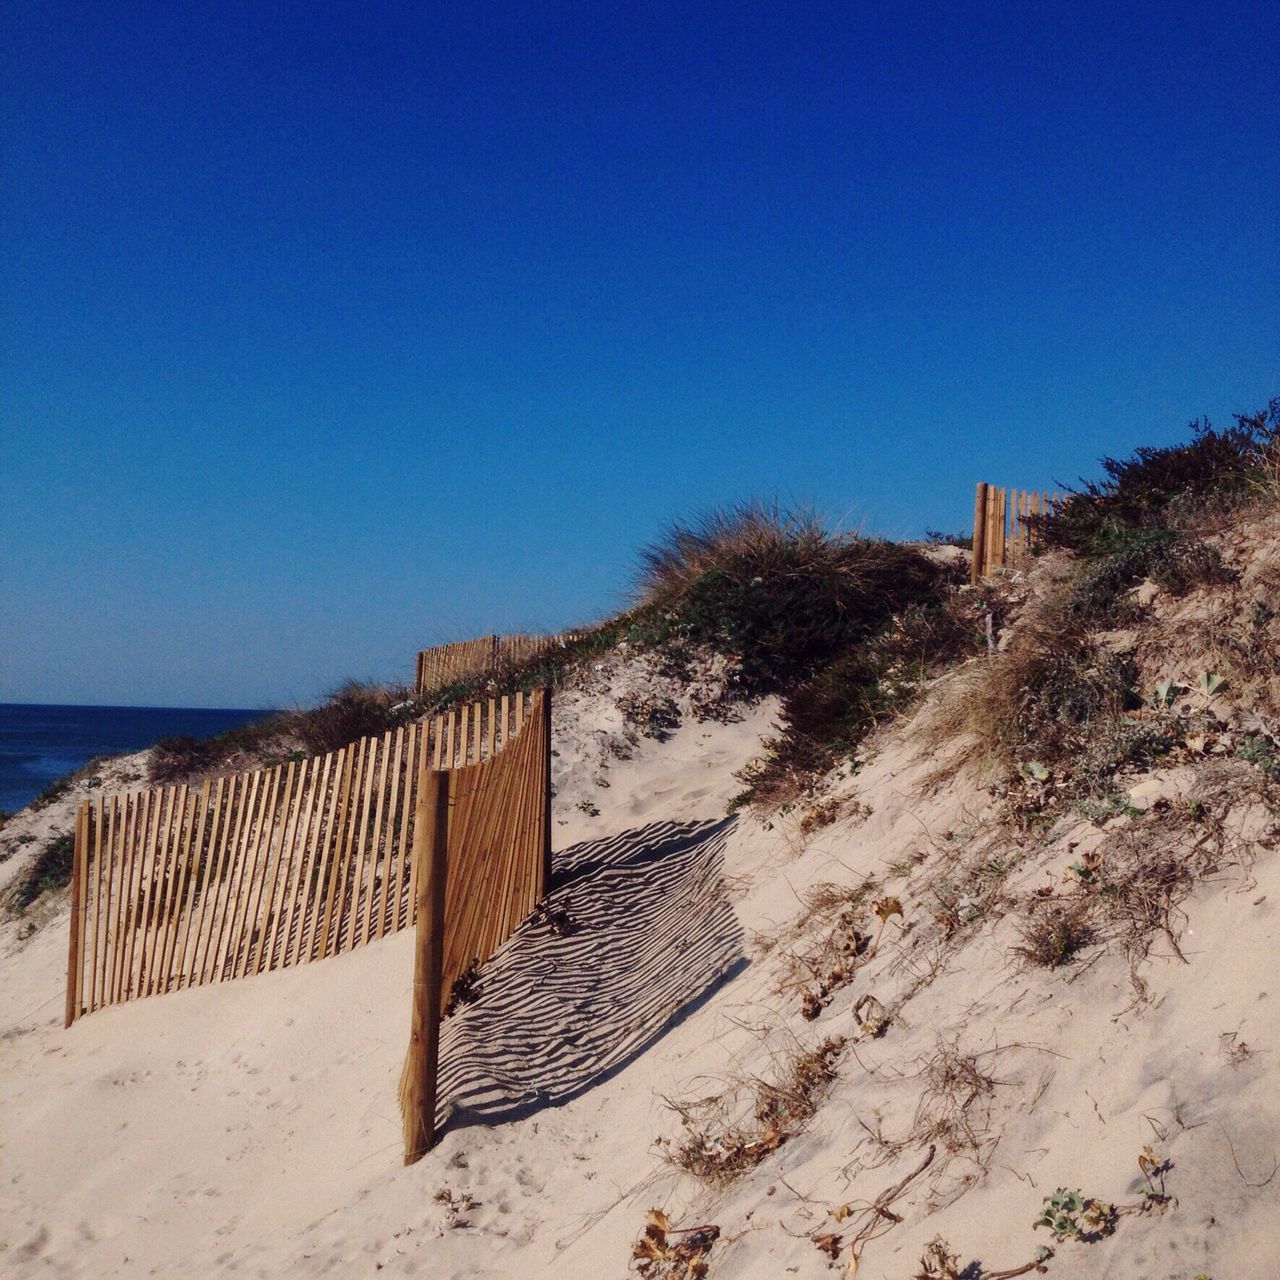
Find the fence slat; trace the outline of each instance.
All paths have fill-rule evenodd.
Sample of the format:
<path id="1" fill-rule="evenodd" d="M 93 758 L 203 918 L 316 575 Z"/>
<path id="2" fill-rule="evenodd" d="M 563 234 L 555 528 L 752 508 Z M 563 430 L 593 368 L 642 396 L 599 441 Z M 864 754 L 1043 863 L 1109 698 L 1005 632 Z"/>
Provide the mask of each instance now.
<path id="1" fill-rule="evenodd" d="M 167 922 L 166 911 L 167 903 L 172 891 L 175 853 L 175 834 L 178 828 L 177 811 L 186 787 L 175 785 L 168 789 L 168 802 L 162 812 L 157 832 L 156 853 L 147 930 L 144 935 L 143 966 L 140 995 L 144 996 L 154 994 L 157 980 L 157 954 L 160 950 Z"/>
<path id="2" fill-rule="evenodd" d="M 223 840 L 222 832 L 227 828 L 230 794 L 235 785 L 235 777 L 225 777 L 217 780 L 212 815 L 208 825 L 207 847 L 203 849 L 203 872 L 199 900 L 199 916 L 195 926 L 192 953 L 187 965 L 187 986 L 202 983 L 213 918 L 218 896 L 218 868 L 222 859 Z"/>
<path id="3" fill-rule="evenodd" d="M 113 847 L 112 886 L 116 902 L 112 914 L 112 942 L 110 972 L 103 1004 L 111 1004 L 117 1002 L 121 967 L 120 955 L 123 948 L 124 931 L 123 927 L 125 899 L 127 895 L 127 872 L 130 865 L 126 855 L 129 814 L 129 794 L 113 797 L 116 814 L 115 835 Z"/>
<path id="4" fill-rule="evenodd" d="M 308 768 L 312 761 L 308 759 L 301 762 L 288 761 L 284 774 L 283 787 L 272 810 L 272 828 L 265 847 L 266 859 L 248 916 L 249 935 L 245 949 L 243 973 L 257 973 L 263 970 L 264 957 L 273 952 L 279 925 L 277 902 L 281 867 L 293 846 L 296 831 L 301 793 L 305 785 Z"/>
<path id="5" fill-rule="evenodd" d="M 78 997 L 81 978 L 82 957 L 80 953 L 82 921 L 80 906 L 84 873 L 83 863 L 87 852 L 88 834 L 87 803 L 82 802 L 77 810 L 75 823 L 70 898 L 71 907 L 68 935 L 68 953 L 64 1018 L 64 1028 L 71 1026 L 79 1011 Z"/>
<path id="6" fill-rule="evenodd" d="M 150 834 L 159 797 L 154 791 L 139 792 L 138 805 L 141 810 L 140 818 L 135 814 L 134 846 L 130 849 L 131 860 L 126 925 L 126 949 L 123 966 L 123 988 L 122 999 L 126 1001 L 132 996 L 136 980 L 135 973 L 136 938 L 143 924 L 140 913 L 142 899 L 145 892 L 145 879 L 151 846 Z"/>
<path id="7" fill-rule="evenodd" d="M 313 822 L 323 794 L 330 756 L 305 759 L 297 772 L 289 800 L 291 807 L 278 850 L 262 919 L 262 940 L 253 972 L 295 964 L 301 951 L 308 905 L 318 902 L 318 893 L 312 879 L 319 856 L 318 825 Z"/>

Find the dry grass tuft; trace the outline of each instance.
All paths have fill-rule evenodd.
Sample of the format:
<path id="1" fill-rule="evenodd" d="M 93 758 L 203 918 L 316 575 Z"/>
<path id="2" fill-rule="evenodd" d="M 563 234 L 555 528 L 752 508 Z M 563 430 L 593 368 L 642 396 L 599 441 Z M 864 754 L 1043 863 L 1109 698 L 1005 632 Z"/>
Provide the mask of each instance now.
<path id="1" fill-rule="evenodd" d="M 964 747 L 949 760 L 949 772 L 967 763 L 996 764 L 1008 773 L 1032 764 L 1069 771 L 1088 751 L 1101 725 L 1115 725 L 1138 700 L 1132 688 L 1133 673 L 1122 658 L 1098 644 L 1070 618 L 1069 598 L 1061 592 L 1031 604 L 1011 634 L 1006 648 L 957 679 L 923 729 L 928 735 L 960 739 Z"/>
<path id="2" fill-rule="evenodd" d="M 1037 904 L 1020 928 L 1022 943 L 1013 948 L 1014 952 L 1036 966 L 1055 969 L 1068 963 L 1095 939 L 1089 903 L 1076 899 L 1068 902 L 1049 902 Z"/>
<path id="3" fill-rule="evenodd" d="M 772 1079 L 743 1079 L 731 1083 L 723 1092 L 695 1102 L 666 1101 L 678 1113 L 688 1135 L 674 1148 L 659 1139 L 668 1160 L 675 1166 L 714 1186 L 726 1185 L 757 1164 L 809 1124 L 831 1082 L 836 1078 L 838 1061 L 846 1043 L 843 1038 L 830 1037 L 807 1051 L 797 1046 L 776 1061 Z"/>
<path id="4" fill-rule="evenodd" d="M 962 1050 L 957 1039 L 938 1038 L 933 1054 L 919 1062 L 913 1077 L 922 1083 L 911 1125 L 899 1138 L 886 1135 L 878 1125 L 874 1129 L 863 1123 L 875 1155 L 861 1162 L 864 1167 L 877 1167 L 898 1158 L 904 1152 L 927 1144 L 944 1154 L 930 1171 L 931 1205 L 935 1209 L 953 1201 L 970 1187 L 983 1170 L 1000 1137 L 990 1131 L 996 1089 L 1009 1082 L 998 1079 L 986 1065 L 1005 1050 L 999 1046 L 984 1050 Z M 951 1165 L 958 1158 L 969 1162 L 969 1167 L 958 1176 L 951 1173 Z"/>
<path id="5" fill-rule="evenodd" d="M 1163 805 L 1109 833 L 1087 858 L 1073 867 L 1074 883 L 1070 891 L 1057 895 L 1042 890 L 1032 898 L 1020 932 L 1024 941 L 1014 950 L 1030 961 L 1053 969 L 1066 963 L 1085 946 L 1097 942 L 1119 951 L 1126 958 L 1136 999 L 1145 999 L 1148 987 L 1140 972 L 1158 939 L 1164 939 L 1174 957 L 1185 962 L 1179 939 L 1186 920 L 1182 904 L 1200 883 L 1230 867 L 1247 876 L 1253 857 L 1253 842 L 1240 834 L 1240 814 L 1250 803 L 1265 804 L 1267 783 L 1242 762 L 1228 761 L 1203 769 L 1197 796 L 1177 806 Z"/>

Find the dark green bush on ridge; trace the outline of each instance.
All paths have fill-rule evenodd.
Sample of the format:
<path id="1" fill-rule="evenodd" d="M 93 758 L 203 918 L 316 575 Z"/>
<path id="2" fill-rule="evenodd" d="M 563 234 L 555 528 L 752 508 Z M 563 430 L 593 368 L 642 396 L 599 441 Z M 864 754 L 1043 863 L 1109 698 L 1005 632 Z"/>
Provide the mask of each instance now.
<path id="1" fill-rule="evenodd" d="M 1191 424 L 1192 440 L 1173 446 L 1140 446 L 1128 459 L 1102 458 L 1103 479 L 1067 489 L 1068 501 L 1054 514 L 1031 518 L 1043 546 L 1064 548 L 1095 559 L 1114 554 L 1126 547 L 1132 531 L 1165 529 L 1205 501 L 1229 502 L 1273 487 L 1280 435 L 1280 398 L 1275 398 L 1261 411 L 1248 415 L 1236 415 L 1232 426 L 1218 430 L 1202 419 Z"/>
<path id="2" fill-rule="evenodd" d="M 884 541 L 829 533 L 812 517 L 758 504 L 745 504 L 711 514 L 696 523 L 675 525 L 665 537 L 642 553 L 640 584 L 642 615 L 635 628 L 637 639 L 653 648 L 676 642 L 705 646 L 737 662 L 745 688 L 753 693 L 775 692 L 804 679 L 838 655 L 871 636 L 905 606 L 938 590 L 946 573 L 916 550 Z"/>

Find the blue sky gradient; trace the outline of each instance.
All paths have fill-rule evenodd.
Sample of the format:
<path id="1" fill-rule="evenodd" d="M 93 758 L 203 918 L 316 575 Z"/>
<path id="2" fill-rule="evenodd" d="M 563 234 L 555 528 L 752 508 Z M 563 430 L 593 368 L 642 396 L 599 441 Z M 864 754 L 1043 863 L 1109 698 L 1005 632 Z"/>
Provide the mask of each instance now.
<path id="1" fill-rule="evenodd" d="M 408 677 L 416 647 L 491 630 L 553 628 L 603 615 L 624 600 L 637 549 L 674 518 L 748 495 L 810 503 L 834 522 L 899 538 L 968 524 L 975 479 L 1033 487 L 1094 473 L 1098 456 L 1179 437 L 1199 414 L 1225 421 L 1280 392 L 1280 113 L 1269 69 L 1280 40 L 1277 5 L 572 5 L 74 4 L 8 5 L 3 57 L 1 556 L 0 701 L 247 706 L 307 702 L 347 676 Z"/>

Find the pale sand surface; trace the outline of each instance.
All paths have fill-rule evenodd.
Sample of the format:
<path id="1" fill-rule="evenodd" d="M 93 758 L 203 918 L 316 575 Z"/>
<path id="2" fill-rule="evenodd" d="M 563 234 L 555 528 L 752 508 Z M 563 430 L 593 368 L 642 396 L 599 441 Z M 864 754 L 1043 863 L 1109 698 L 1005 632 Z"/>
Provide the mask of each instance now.
<path id="1" fill-rule="evenodd" d="M 1174 1162 L 1167 1181 L 1177 1207 L 1123 1222 L 1111 1240 L 1060 1246 L 1051 1276 L 1260 1279 L 1280 1271 L 1280 1175 L 1265 1185 L 1280 1147 L 1280 992 L 1274 990 L 1280 866 L 1270 853 L 1201 887 L 1189 902 L 1184 966 L 1161 945 L 1145 971 L 1152 998 L 1135 1010 L 1124 959 L 1107 954 L 1069 974 L 1024 969 L 1012 956 L 1013 922 L 998 919 L 979 929 L 931 977 L 929 872 L 958 834 L 979 830 L 991 799 L 972 779 L 931 794 L 921 785 L 931 765 L 904 728 L 881 736 L 870 764 L 838 790 L 872 808 L 805 837 L 793 821 L 725 820 L 726 803 L 777 711 L 769 702 L 727 725 L 686 720 L 667 742 L 641 739 L 628 760 L 617 691 L 668 686 L 640 664 L 609 660 L 587 689 L 559 700 L 556 713 L 557 902 L 576 924 L 566 937 L 539 925 L 520 932 L 485 971 L 479 999 L 446 1023 L 442 1068 L 449 1125 L 440 1146 L 413 1168 L 401 1168 L 396 1083 L 406 1043 L 412 935 L 405 933 L 336 960 L 105 1010 L 62 1030 L 65 910 L 20 945 L 7 923 L 0 953 L 0 1271 L 9 1276 L 357 1275 L 623 1277 L 647 1207 L 663 1206 L 675 1223 L 719 1223 L 711 1277 L 819 1277 L 837 1274 L 810 1236 L 841 1229 L 831 1209 L 870 1200 L 921 1162 L 922 1141 L 895 1153 L 869 1140 L 909 1132 L 939 1040 L 979 1053 L 998 1084 L 967 1113 L 979 1147 L 941 1154 L 896 1207 L 903 1221 L 867 1247 L 858 1277 L 912 1277 L 924 1242 L 941 1233 L 963 1257 L 1003 1268 L 1023 1264 L 1046 1235 L 1030 1229 L 1044 1196 L 1060 1184 L 1121 1202 L 1136 1199 L 1138 1151 L 1149 1141 Z M 835 1034 L 857 1038 L 851 1003 L 864 990 L 893 1006 L 914 990 L 883 1039 L 859 1039 L 811 1126 L 726 1190 L 713 1191 L 669 1168 L 654 1138 L 680 1138 L 680 1122 L 663 1099 L 706 1096 L 734 1075 L 765 1075 L 788 1046 Z M 800 912 L 805 888 L 875 874 L 904 901 L 909 933 L 890 922 L 880 952 L 814 1023 L 803 1020 L 795 991 L 780 993 L 784 948 L 764 949 Z M 1059 877 L 1092 827 L 1031 850 L 1010 881 L 1011 892 Z M 436 1194 L 446 1188 L 475 1200 L 456 1226 Z M 1193 780 L 1175 770 L 1146 789 L 1179 798 Z M 1232 1032 L 1253 1051 L 1234 1066 L 1221 1039 Z"/>

